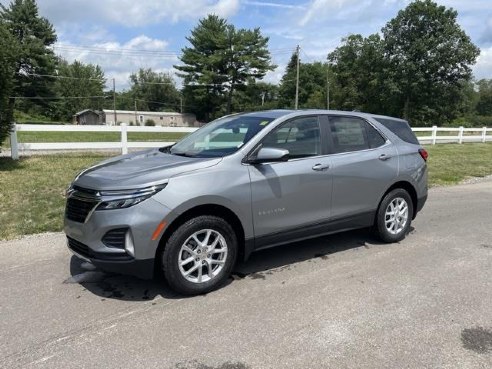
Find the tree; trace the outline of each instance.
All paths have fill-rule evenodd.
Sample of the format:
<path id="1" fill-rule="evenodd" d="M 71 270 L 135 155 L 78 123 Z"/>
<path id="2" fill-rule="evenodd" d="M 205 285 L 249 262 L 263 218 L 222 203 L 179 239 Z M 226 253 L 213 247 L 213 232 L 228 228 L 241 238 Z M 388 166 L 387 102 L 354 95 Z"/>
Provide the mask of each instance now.
<path id="1" fill-rule="evenodd" d="M 384 39 L 386 56 L 391 65 L 391 72 L 390 76 L 398 90 L 393 93 L 401 115 L 417 124 L 441 124 L 454 118 L 457 114 L 456 103 L 460 98 L 460 84 L 471 79 L 471 72 L 470 65 L 474 64 L 479 54 L 479 50 L 457 23 L 457 11 L 441 6 L 430 0 L 416 0 L 410 4 L 403 10 L 382 29 Z"/>
<path id="2" fill-rule="evenodd" d="M 37 4 L 34 0 L 13 0 L 8 7 L 0 4 L 0 18 L 5 24 L 10 33 L 16 40 L 19 46 L 15 68 L 14 85 L 14 94 L 18 96 L 29 97 L 40 97 L 49 95 L 54 84 L 39 75 L 52 75 L 55 71 L 56 63 L 56 59 L 53 52 L 49 47 L 56 42 L 57 38 L 53 27 L 47 19 L 39 16 Z M 46 106 L 48 103 L 41 99 L 35 99 L 28 106 L 32 105 L 32 103 Z"/>
<path id="3" fill-rule="evenodd" d="M 476 106 L 476 114 L 484 116 L 492 116 L 492 80 L 483 79 L 477 82 L 478 90 L 478 100 Z"/>
<path id="4" fill-rule="evenodd" d="M 86 109 L 102 109 L 104 98 L 100 97 L 104 95 L 105 80 L 104 73 L 99 65 L 84 64 L 76 60 L 71 64 L 64 60 L 60 60 L 58 64 L 58 69 L 57 73 L 60 78 L 56 78 L 53 90 L 56 96 L 60 98 L 53 103 L 52 108 L 52 114 L 53 118 L 69 121 L 76 112 Z M 64 99 L 64 97 L 87 97 L 79 99 Z"/>
<path id="5" fill-rule="evenodd" d="M 207 120 L 221 110 L 222 103 L 226 103 L 225 112 L 230 113 L 233 109 L 233 96 L 236 89 L 248 81 L 262 79 L 268 71 L 274 69 L 267 46 L 269 38 L 261 35 L 259 28 L 251 30 L 245 29 L 237 29 L 225 20 L 215 15 L 211 15 L 200 20 L 198 25 L 191 31 L 191 36 L 186 37 L 192 47 L 184 47 L 181 59 L 182 65 L 174 67 L 181 72 L 179 76 L 183 77 L 185 84 L 184 93 L 186 102 L 201 107 L 196 112 L 199 117 Z"/>
<path id="6" fill-rule="evenodd" d="M 388 115 L 392 109 L 389 99 L 392 87 L 388 78 L 388 70 L 384 52 L 384 43 L 380 36 L 375 34 L 365 38 L 361 35 L 355 34 L 343 39 L 343 44 L 327 56 L 334 78 L 334 92 L 332 96 L 336 107 L 343 110 L 357 110 L 375 113 L 386 111 Z"/>
<path id="7" fill-rule="evenodd" d="M 12 37 L 4 23 L 0 20 L 0 147 L 4 140 L 9 134 L 13 118 L 13 106 L 9 97 L 12 96 L 14 83 L 13 78 L 15 71 L 15 63 L 18 50 L 18 46 L 14 38 Z"/>
<path id="8" fill-rule="evenodd" d="M 326 108 L 327 76 L 329 72 L 327 65 L 320 62 L 312 63 L 300 63 L 299 68 L 299 93 L 298 104 L 299 108 Z M 281 80 L 279 88 L 279 106 L 283 108 L 288 108 L 293 109 L 295 106 L 295 98 L 297 71 L 297 54 L 294 52 L 288 64 L 285 72 Z"/>
<path id="9" fill-rule="evenodd" d="M 141 69 L 136 73 L 132 74 L 130 77 L 131 87 L 129 93 L 137 103 L 138 110 L 155 111 L 162 111 L 164 110 L 179 111 L 180 105 L 180 93 L 176 88 L 175 83 L 171 76 L 168 74 L 160 72 L 156 72 L 150 69 Z"/>
<path id="10" fill-rule="evenodd" d="M 233 99 L 233 105 L 241 111 L 253 111 L 274 109 L 277 108 L 278 101 L 278 86 L 270 83 L 262 82 L 250 81 L 246 84 L 238 87 Z"/>

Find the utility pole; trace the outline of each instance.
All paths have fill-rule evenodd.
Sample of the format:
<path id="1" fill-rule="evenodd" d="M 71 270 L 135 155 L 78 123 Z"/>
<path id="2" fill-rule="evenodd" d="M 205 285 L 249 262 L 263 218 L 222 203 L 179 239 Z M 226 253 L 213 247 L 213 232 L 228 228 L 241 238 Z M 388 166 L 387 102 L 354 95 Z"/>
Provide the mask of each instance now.
<path id="1" fill-rule="evenodd" d="M 182 115 L 183 112 L 183 98 L 184 97 L 180 96 L 180 111 Z"/>
<path id="2" fill-rule="evenodd" d="M 264 104 L 266 92 L 262 92 L 261 96 L 262 98 L 262 107 Z"/>
<path id="3" fill-rule="evenodd" d="M 114 119 L 114 124 L 116 127 L 117 123 L 117 119 L 116 106 L 116 100 L 115 83 L 115 78 L 113 78 L 113 101 Z"/>
<path id="4" fill-rule="evenodd" d="M 295 105 L 295 110 L 299 109 L 298 108 L 299 89 L 299 75 L 300 57 L 300 47 L 301 46 L 297 45 L 296 50 L 297 58 L 296 77 L 296 86 Z"/>
<path id="5" fill-rule="evenodd" d="M 330 108 L 330 86 L 329 77 L 328 68 L 327 71 L 327 110 L 331 109 Z"/>
<path id="6" fill-rule="evenodd" d="M 137 118 L 137 100 L 135 99 L 134 103 L 134 107 L 135 121 L 135 125 L 139 125 Z"/>

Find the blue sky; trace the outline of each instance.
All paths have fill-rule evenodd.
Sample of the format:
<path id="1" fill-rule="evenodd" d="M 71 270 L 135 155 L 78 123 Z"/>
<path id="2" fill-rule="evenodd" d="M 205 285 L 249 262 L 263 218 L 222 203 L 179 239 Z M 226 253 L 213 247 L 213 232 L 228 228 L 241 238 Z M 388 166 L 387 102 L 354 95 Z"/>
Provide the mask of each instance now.
<path id="1" fill-rule="evenodd" d="M 279 67 L 267 75 L 266 81 L 278 82 L 297 43 L 302 47 L 301 57 L 304 61 L 325 60 L 328 53 L 340 44 L 341 39 L 349 34 L 360 33 L 366 36 L 380 31 L 384 24 L 408 4 L 410 0 L 323 0 L 287 1 L 234 0 L 38 0 L 41 15 L 45 16 L 55 25 L 59 40 L 55 48 L 56 52 L 70 60 L 76 59 L 85 62 L 96 63 L 102 66 L 108 79 L 115 78 L 119 89 L 128 87 L 128 75 L 142 67 L 173 73 L 173 64 L 179 63 L 178 57 L 182 48 L 187 45 L 186 38 L 199 19 L 209 13 L 214 13 L 226 18 L 238 27 L 252 28 L 260 27 L 264 35 L 270 37 L 270 47 L 273 60 Z M 492 78 L 492 0 L 437 0 L 438 3 L 458 10 L 460 25 L 480 48 L 482 52 L 474 69 L 477 78 Z M 9 0 L 0 0 L 1 4 L 8 4 Z"/>

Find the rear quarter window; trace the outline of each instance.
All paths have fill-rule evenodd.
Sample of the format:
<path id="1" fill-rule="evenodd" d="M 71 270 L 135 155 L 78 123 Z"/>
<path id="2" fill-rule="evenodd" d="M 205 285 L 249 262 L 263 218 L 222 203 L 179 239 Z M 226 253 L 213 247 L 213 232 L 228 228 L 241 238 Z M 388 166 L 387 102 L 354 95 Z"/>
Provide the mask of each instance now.
<path id="1" fill-rule="evenodd" d="M 381 118 L 373 118 L 396 135 L 405 142 L 418 145 L 420 144 L 418 140 L 415 135 L 406 121 L 397 120 Z"/>

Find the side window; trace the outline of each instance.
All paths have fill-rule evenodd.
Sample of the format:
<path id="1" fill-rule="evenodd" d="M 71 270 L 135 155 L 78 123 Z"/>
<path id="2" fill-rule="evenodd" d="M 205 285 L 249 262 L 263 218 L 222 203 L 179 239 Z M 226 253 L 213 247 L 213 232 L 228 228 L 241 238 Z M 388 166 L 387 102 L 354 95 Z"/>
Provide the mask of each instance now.
<path id="1" fill-rule="evenodd" d="M 300 158 L 319 155 L 321 154 L 320 131 L 318 119 L 317 117 L 304 117 L 292 120 L 282 125 L 267 135 L 263 142 L 263 146 L 266 147 L 279 148 L 288 150 L 291 158 Z"/>
<path id="2" fill-rule="evenodd" d="M 376 148 L 381 146 L 385 144 L 386 141 L 380 133 L 370 124 L 366 122 L 364 122 L 366 126 L 366 129 L 370 148 Z"/>
<path id="3" fill-rule="evenodd" d="M 340 153 L 364 150 L 381 146 L 385 143 L 385 140 L 378 131 L 363 119 L 351 117 L 330 117 L 330 124 L 331 134 L 333 141 L 334 149 L 335 153 Z"/>

